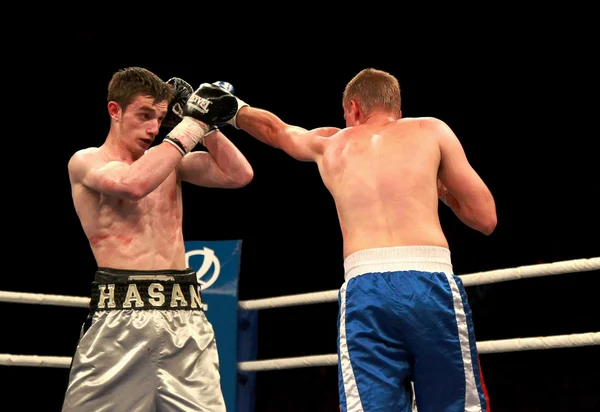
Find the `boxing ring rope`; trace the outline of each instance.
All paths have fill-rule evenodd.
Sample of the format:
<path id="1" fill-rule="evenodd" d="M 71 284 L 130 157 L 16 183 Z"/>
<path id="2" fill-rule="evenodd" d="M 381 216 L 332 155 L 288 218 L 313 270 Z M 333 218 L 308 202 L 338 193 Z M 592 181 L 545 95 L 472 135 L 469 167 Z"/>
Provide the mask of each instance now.
<path id="1" fill-rule="evenodd" d="M 591 333 L 586 333 L 540 337 L 510 339 L 478 342 L 477 347 L 480 354 L 491 353 L 499 353 L 530 350 L 536 350 L 600 345 L 600 331 Z M 238 362 L 238 371 L 250 372 L 299 368 L 337 365 L 337 354 L 318 355 Z M 20 355 L 0 354 L 0 365 L 11 366 L 22 366 L 68 368 L 72 357 L 60 357 L 29 355 Z"/>
<path id="2" fill-rule="evenodd" d="M 579 259 L 481 272 L 459 276 L 465 287 L 521 279 L 578 272 L 600 270 L 600 257 Z M 600 332 L 590 332 L 577 334 L 523 338 L 476 342 L 480 354 L 493 353 L 600 345 Z M 238 362 L 239 371 L 253 371 L 276 370 L 307 367 L 337 365 L 337 354 L 309 356 Z M 244 301 L 239 302 L 239 310 L 260 310 L 274 308 L 332 302 L 337 300 L 337 290 L 326 291 Z M 0 291 L 0 302 L 5 302 L 78 307 L 88 307 L 91 298 L 3 291 Z M 71 361 L 70 357 L 0 354 L 0 365 L 68 368 Z"/>

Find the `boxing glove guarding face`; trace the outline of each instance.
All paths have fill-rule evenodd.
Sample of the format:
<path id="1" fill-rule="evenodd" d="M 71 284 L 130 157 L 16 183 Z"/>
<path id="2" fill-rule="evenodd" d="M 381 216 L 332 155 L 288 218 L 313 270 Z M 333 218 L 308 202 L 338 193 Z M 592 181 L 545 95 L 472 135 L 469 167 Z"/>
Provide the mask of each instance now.
<path id="1" fill-rule="evenodd" d="M 233 86 L 225 82 L 216 82 L 212 84 L 204 83 L 190 95 L 186 102 L 181 116 L 181 120 L 164 139 L 178 149 L 183 156 L 190 152 L 198 143 L 203 144 L 205 137 L 215 131 L 220 124 L 234 122 L 242 102 L 232 94 Z M 175 109 L 169 112 L 179 115 L 178 111 Z"/>
<path id="2" fill-rule="evenodd" d="M 189 98 L 194 92 L 192 86 L 184 80 L 178 77 L 174 77 L 169 79 L 166 83 L 172 87 L 174 96 L 169 104 L 166 116 L 163 120 L 162 126 L 173 128 L 182 120 L 186 104 Z"/>

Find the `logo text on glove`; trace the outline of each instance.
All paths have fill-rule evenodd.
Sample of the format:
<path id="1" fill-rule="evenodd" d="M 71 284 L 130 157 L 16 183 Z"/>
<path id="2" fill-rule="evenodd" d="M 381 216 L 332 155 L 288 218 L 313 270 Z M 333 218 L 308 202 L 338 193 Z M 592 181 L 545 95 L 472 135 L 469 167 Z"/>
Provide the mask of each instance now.
<path id="1" fill-rule="evenodd" d="M 192 106 L 204 114 L 208 112 L 208 107 L 212 102 L 204 98 L 194 94 L 188 99 L 187 104 Z"/>

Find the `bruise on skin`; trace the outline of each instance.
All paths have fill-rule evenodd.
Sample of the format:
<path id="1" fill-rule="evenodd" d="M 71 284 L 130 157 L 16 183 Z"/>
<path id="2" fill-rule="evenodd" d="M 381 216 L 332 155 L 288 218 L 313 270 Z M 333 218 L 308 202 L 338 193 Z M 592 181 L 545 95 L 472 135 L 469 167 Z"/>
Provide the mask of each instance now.
<path id="1" fill-rule="evenodd" d="M 118 240 L 124 244 L 128 244 L 132 242 L 133 238 L 134 237 L 122 235 L 118 235 L 116 236 L 117 240 Z"/>
<path id="2" fill-rule="evenodd" d="M 89 238 L 90 243 L 93 245 L 95 245 L 109 238 L 111 236 L 107 235 L 94 235 Z"/>

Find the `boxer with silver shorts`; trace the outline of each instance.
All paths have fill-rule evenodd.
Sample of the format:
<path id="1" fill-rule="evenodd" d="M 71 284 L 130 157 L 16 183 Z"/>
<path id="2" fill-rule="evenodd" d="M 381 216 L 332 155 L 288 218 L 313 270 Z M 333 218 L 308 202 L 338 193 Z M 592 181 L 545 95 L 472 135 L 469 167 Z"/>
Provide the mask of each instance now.
<path id="1" fill-rule="evenodd" d="M 238 111 L 238 101 L 218 84 L 203 83 L 195 91 L 184 79 L 172 78 L 165 82 L 148 70 L 137 66 L 116 71 L 109 82 L 107 111 L 110 118 L 110 128 L 104 144 L 76 151 L 69 160 L 68 168 L 74 206 L 90 245 L 98 269 L 93 280 L 90 312 L 73 357 L 62 411 L 195 411 L 224 412 L 225 405 L 220 382 L 218 354 L 213 328 L 203 312 L 200 290 L 194 271 L 186 266 L 182 222 L 183 210 L 181 186 L 183 181 L 198 186 L 228 189 L 243 187 L 253 179 L 253 170 L 245 158 L 216 126 L 231 119 Z M 161 127 L 171 129 L 162 141 L 153 145 Z M 193 150 L 199 143 L 207 150 Z"/>

